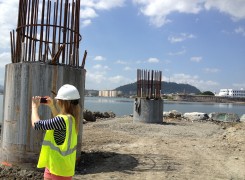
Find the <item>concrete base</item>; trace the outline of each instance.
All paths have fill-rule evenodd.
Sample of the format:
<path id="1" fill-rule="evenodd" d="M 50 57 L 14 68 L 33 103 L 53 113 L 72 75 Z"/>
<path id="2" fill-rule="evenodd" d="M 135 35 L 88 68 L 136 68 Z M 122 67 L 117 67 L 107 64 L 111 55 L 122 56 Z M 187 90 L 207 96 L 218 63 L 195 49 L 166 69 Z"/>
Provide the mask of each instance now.
<path id="1" fill-rule="evenodd" d="M 134 104 L 133 119 L 134 122 L 153 123 L 163 123 L 163 100 L 161 99 L 153 99 L 139 98 L 135 98 Z"/>
<path id="2" fill-rule="evenodd" d="M 51 91 L 57 92 L 60 87 L 64 84 L 71 84 L 77 87 L 81 96 L 80 106 L 82 107 L 81 110 L 80 128 L 78 138 L 78 154 L 80 156 L 82 135 L 82 113 L 84 105 L 84 95 L 86 69 L 74 68 L 68 66 L 64 66 L 44 64 L 37 62 L 27 62 L 25 63 L 15 63 L 6 65 L 5 72 L 5 87 L 3 105 L 4 109 L 3 112 L 3 119 L 1 137 L 1 153 L 0 155 L 1 161 L 7 161 L 11 163 L 15 162 L 19 163 L 26 162 L 36 162 L 38 157 L 43 139 L 44 132 L 34 130 L 31 125 L 31 100 L 32 96 L 43 96 L 47 95 L 52 97 L 56 96 Z M 40 106 L 39 113 L 42 119 L 52 118 L 50 108 L 45 106 Z"/>

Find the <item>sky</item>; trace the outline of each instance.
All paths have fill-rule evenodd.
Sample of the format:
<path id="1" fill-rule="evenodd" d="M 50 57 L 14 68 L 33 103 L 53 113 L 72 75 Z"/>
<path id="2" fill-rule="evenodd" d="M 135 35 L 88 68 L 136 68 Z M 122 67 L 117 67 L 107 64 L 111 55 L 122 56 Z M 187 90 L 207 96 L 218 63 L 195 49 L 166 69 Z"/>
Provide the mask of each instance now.
<path id="1" fill-rule="evenodd" d="M 81 0 L 80 15 L 80 33 L 82 37 L 80 44 L 80 61 L 86 49 L 88 53 L 85 65 L 86 73 L 86 80 L 85 89 L 106 90 L 111 90 L 123 85 L 136 82 L 137 80 L 137 69 L 162 71 L 162 80 L 168 82 L 184 83 L 192 85 L 203 91 L 219 92 L 221 88 L 238 89 L 245 88 L 245 0 Z M 11 63 L 10 58 L 10 44 L 9 31 L 16 29 L 18 8 L 19 0 L 0 0 L 0 84 L 4 85 L 4 77 L 5 65 Z"/>

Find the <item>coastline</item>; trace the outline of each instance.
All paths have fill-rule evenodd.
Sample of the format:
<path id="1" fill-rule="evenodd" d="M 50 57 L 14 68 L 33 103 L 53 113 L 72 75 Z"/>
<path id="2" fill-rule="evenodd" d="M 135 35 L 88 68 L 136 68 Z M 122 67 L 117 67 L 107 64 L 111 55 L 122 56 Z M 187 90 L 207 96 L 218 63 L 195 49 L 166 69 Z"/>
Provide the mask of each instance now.
<path id="1" fill-rule="evenodd" d="M 214 103 L 224 103 L 245 104 L 245 98 L 229 97 L 218 96 L 200 95 L 194 95 L 180 94 L 170 95 L 169 99 L 172 99 L 174 101 L 179 101 L 196 102 L 200 102 L 205 103 L 203 102 Z"/>

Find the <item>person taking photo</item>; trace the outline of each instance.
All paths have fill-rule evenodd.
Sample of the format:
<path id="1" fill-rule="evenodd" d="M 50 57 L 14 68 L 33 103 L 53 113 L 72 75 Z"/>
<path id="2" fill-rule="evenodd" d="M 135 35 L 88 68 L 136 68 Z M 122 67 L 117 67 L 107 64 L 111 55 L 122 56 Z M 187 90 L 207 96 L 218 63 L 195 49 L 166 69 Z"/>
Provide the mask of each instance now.
<path id="1" fill-rule="evenodd" d="M 56 103 L 54 105 L 54 100 L 48 96 L 43 97 L 37 96 L 32 97 L 32 112 L 31 117 L 32 125 L 35 130 L 46 130 L 41 149 L 37 166 L 39 168 L 45 168 L 44 175 L 44 180 L 53 179 L 57 180 L 59 179 L 66 180 L 70 180 L 75 173 L 76 155 L 77 140 L 79 125 L 79 102 L 80 96 L 77 88 L 69 84 L 65 84 L 59 89 L 56 98 L 55 96 Z M 38 111 L 40 104 L 46 105 L 50 108 L 52 112 L 53 118 L 44 120 L 41 120 Z M 58 111 L 55 105 L 57 105 Z"/>

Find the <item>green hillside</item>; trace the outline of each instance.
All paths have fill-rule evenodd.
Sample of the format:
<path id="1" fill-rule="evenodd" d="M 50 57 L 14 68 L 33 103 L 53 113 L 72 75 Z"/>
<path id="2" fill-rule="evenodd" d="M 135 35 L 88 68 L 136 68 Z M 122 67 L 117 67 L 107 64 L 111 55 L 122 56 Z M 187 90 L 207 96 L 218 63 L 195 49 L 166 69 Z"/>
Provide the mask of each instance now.
<path id="1" fill-rule="evenodd" d="M 195 87 L 191 85 L 187 84 L 179 84 L 172 82 L 162 82 L 161 85 L 162 88 L 161 89 L 162 94 L 168 94 L 175 93 L 173 94 L 180 93 L 184 93 L 191 94 L 189 93 L 197 94 L 201 93 L 201 91 Z M 123 94 L 128 95 L 134 95 L 136 94 L 137 86 L 137 82 L 121 86 L 115 89 L 115 90 L 122 91 Z"/>

